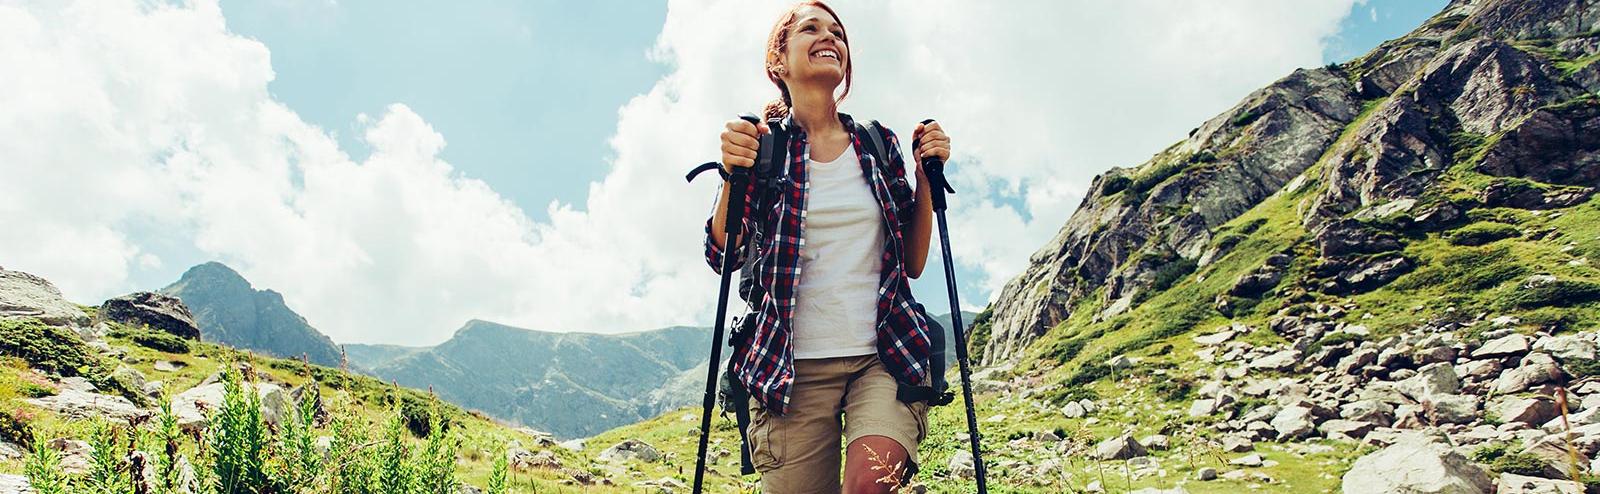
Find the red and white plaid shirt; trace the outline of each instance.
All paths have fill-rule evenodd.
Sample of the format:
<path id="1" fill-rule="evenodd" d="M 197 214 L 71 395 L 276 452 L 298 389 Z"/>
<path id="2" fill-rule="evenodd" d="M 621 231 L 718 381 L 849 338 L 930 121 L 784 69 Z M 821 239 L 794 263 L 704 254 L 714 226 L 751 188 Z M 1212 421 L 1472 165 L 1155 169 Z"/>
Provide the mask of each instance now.
<path id="1" fill-rule="evenodd" d="M 743 352 L 734 352 L 730 359 L 730 369 L 765 409 L 781 415 L 787 415 L 795 376 L 792 337 L 797 285 L 801 275 L 800 260 L 810 184 L 806 160 L 807 140 L 804 131 L 786 118 L 785 127 L 791 129 L 788 141 L 788 178 L 769 211 L 753 212 L 753 185 L 747 189 L 743 231 L 754 231 L 755 220 L 765 222 L 763 245 L 757 246 L 755 281 L 766 293 L 756 305 L 755 323 Z M 858 134 L 851 116 L 841 113 L 840 118 L 849 134 L 864 176 L 881 208 L 890 238 L 884 244 L 877 305 L 877 352 L 887 370 L 901 382 L 923 386 L 928 379 L 931 350 L 926 316 L 915 309 L 905 265 L 903 232 L 913 219 L 914 197 L 895 135 L 884 128 L 888 167 L 877 167 L 866 148 L 872 137 Z M 705 256 L 712 269 L 720 274 L 723 251 L 711 238 L 711 219 L 706 220 Z M 735 270 L 744 264 L 743 250 L 737 251 Z"/>

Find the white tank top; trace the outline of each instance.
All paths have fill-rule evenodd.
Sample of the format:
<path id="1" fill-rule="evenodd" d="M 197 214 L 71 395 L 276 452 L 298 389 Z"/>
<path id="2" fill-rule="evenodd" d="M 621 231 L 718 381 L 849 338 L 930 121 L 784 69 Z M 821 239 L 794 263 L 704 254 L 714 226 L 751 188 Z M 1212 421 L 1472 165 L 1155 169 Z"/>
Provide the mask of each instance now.
<path id="1" fill-rule="evenodd" d="M 802 359 L 856 356 L 876 353 L 877 304 L 886 231 L 879 206 L 862 174 L 858 156 L 851 144 L 835 161 L 824 163 L 811 159 L 809 145 L 806 152 L 809 181 L 808 201 L 802 215 L 802 241 L 800 251 L 800 277 L 796 291 L 793 342 L 795 358 Z"/>

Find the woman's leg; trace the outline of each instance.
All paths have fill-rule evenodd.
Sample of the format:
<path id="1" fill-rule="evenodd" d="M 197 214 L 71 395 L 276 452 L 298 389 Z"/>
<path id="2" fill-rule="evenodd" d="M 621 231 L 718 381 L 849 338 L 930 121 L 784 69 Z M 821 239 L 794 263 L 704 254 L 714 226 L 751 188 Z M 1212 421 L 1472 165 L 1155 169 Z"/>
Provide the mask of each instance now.
<path id="1" fill-rule="evenodd" d="M 888 492 L 910 482 L 910 474 L 915 471 L 917 445 L 926 437 L 926 403 L 901 403 L 896 396 L 899 384 L 887 372 L 875 354 L 857 358 L 858 374 L 845 393 L 844 428 L 847 444 L 843 492 L 852 494 Z"/>
<path id="2" fill-rule="evenodd" d="M 869 435 L 858 438 L 849 445 L 847 449 L 844 477 L 844 494 L 865 494 L 890 493 L 893 488 L 908 481 L 907 473 L 910 463 L 905 449 L 895 440 L 885 436 Z"/>

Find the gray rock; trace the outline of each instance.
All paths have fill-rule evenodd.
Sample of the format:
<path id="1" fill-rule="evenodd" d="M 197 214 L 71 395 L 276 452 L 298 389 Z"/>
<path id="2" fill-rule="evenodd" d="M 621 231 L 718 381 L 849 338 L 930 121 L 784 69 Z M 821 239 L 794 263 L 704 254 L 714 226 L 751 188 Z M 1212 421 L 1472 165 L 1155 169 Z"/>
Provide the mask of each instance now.
<path id="1" fill-rule="evenodd" d="M 1374 363 L 1380 352 L 1374 349 L 1368 348 L 1359 348 L 1349 355 L 1339 360 L 1335 367 L 1335 372 L 1340 375 L 1350 375 L 1355 374 L 1363 368 Z"/>
<path id="2" fill-rule="evenodd" d="M 1103 441 L 1096 445 L 1095 451 L 1096 457 L 1102 460 L 1122 460 L 1149 455 L 1146 450 L 1128 434 L 1124 434 Z"/>
<path id="3" fill-rule="evenodd" d="M 1521 355 L 1527 352 L 1530 348 L 1530 343 L 1527 337 L 1520 334 L 1514 333 L 1486 342 L 1471 353 L 1473 359 L 1482 359 Z"/>
<path id="4" fill-rule="evenodd" d="M 1342 478 L 1342 493 L 1347 494 L 1386 494 L 1403 493 L 1426 494 L 1490 494 L 1495 488 L 1487 473 L 1447 445 L 1439 442 L 1434 437 L 1417 434 L 1405 434 L 1398 437 L 1394 444 L 1356 460 L 1350 469 Z"/>
<path id="5" fill-rule="evenodd" d="M 1249 439 L 1233 435 L 1226 435 L 1221 438 L 1221 450 L 1230 453 L 1240 453 L 1254 450 L 1254 443 Z"/>
<path id="6" fill-rule="evenodd" d="M 654 462 L 661 458 L 660 452 L 652 446 L 637 439 L 626 439 L 600 452 L 599 459 L 606 461 L 622 461 L 637 460 L 647 462 Z"/>
<path id="7" fill-rule="evenodd" d="M 1417 375 L 1395 384 L 1395 388 L 1404 395 L 1419 402 L 1423 401 L 1431 396 L 1441 394 L 1454 394 L 1460 391 L 1461 384 L 1460 380 L 1455 374 L 1453 366 L 1446 364 L 1431 364 L 1418 370 Z"/>
<path id="8" fill-rule="evenodd" d="M 1337 440 L 1358 441 L 1377 427 L 1369 422 L 1336 419 L 1327 421 L 1318 426 L 1318 431 L 1322 433 L 1324 437 Z"/>
<path id="9" fill-rule="evenodd" d="M 87 473 L 91 469 L 93 448 L 90 444 L 84 441 L 64 438 L 57 438 L 47 442 L 45 447 L 56 451 L 60 456 L 60 465 L 62 472 L 75 475 Z"/>
<path id="10" fill-rule="evenodd" d="M 30 494 L 34 492 L 31 487 L 25 476 L 20 475 L 0 474 L 0 494 Z"/>
<path id="11" fill-rule="evenodd" d="M 1207 481 L 1216 480 L 1218 477 L 1217 471 L 1211 467 L 1203 467 L 1196 471 L 1196 479 L 1203 481 Z"/>
<path id="12" fill-rule="evenodd" d="M 583 439 L 573 439 L 558 443 L 558 447 L 571 451 L 578 452 L 583 451 L 586 445 L 586 441 Z"/>
<path id="13" fill-rule="evenodd" d="M 1377 400 L 1369 399 L 1348 403 L 1340 407 L 1340 416 L 1345 419 L 1359 421 L 1368 422 L 1381 427 L 1386 427 L 1392 424 L 1394 416 L 1394 408 L 1387 403 Z"/>
<path id="14" fill-rule="evenodd" d="M 1535 385 L 1553 381 L 1560 379 L 1563 373 L 1552 357 L 1546 354 L 1540 353 L 1529 353 L 1522 361 L 1519 366 L 1509 371 L 1502 373 L 1495 383 L 1494 388 L 1496 393 L 1501 395 L 1517 393 L 1528 389 Z"/>
<path id="15" fill-rule="evenodd" d="M 151 329 L 198 341 L 201 336 L 201 332 L 189 308 L 179 299 L 170 295 L 151 292 L 138 292 L 105 301 L 98 312 L 98 320 L 116 322 L 136 328 L 147 326 Z"/>
<path id="16" fill-rule="evenodd" d="M 94 387 L 81 377 L 65 378 L 56 395 L 24 400 L 29 404 L 55 412 L 69 418 L 80 420 L 97 419 L 106 419 L 118 422 L 125 422 L 131 418 L 147 413 L 123 396 L 99 394 Z"/>
<path id="17" fill-rule="evenodd" d="M 1438 394 L 1429 397 L 1425 402 L 1425 409 L 1431 413 L 1430 417 L 1434 423 L 1443 424 L 1469 424 L 1478 418 L 1481 398 L 1475 395 Z"/>
<path id="18" fill-rule="evenodd" d="M 1571 334 L 1573 335 L 1549 336 L 1541 338 L 1532 346 L 1534 350 L 1545 352 L 1562 361 L 1581 359 L 1594 360 L 1597 355 L 1597 349 L 1595 343 L 1581 335 Z"/>
<path id="19" fill-rule="evenodd" d="M 1291 369 L 1296 364 L 1300 361 L 1301 354 L 1298 350 L 1289 349 L 1279 351 L 1258 359 L 1249 364 L 1249 368 L 1253 370 L 1266 370 L 1279 371 Z"/>
<path id="20" fill-rule="evenodd" d="M 1170 446 L 1170 439 L 1168 436 L 1160 434 L 1155 434 L 1146 437 L 1140 440 L 1140 444 L 1148 450 L 1167 450 Z"/>
<path id="21" fill-rule="evenodd" d="M 1259 467 L 1263 465 L 1264 459 L 1258 454 L 1253 454 L 1252 454 L 1230 460 L 1231 465 L 1247 467 Z"/>
<path id="22" fill-rule="evenodd" d="M 1502 473 L 1499 478 L 1499 494 L 1583 494 L 1584 490 L 1581 484 L 1568 480 L 1557 480 L 1526 476 L 1509 473 Z"/>
<path id="23" fill-rule="evenodd" d="M 1524 398 L 1508 397 L 1497 399 L 1490 404 L 1490 410 L 1504 423 L 1518 422 L 1532 426 L 1541 425 L 1557 416 L 1559 412 L 1554 401 L 1547 397 L 1539 396 Z"/>
<path id="24" fill-rule="evenodd" d="M 1211 346 L 1220 345 L 1230 340 L 1236 336 L 1236 332 L 1230 329 L 1225 329 L 1208 335 L 1196 336 L 1192 338 L 1196 343 L 1205 346 Z"/>
<path id="25" fill-rule="evenodd" d="M 1315 419 L 1310 408 L 1299 406 L 1290 406 L 1283 409 L 1271 422 L 1273 429 L 1277 431 L 1280 439 L 1301 439 L 1310 436 L 1316 429 Z"/>
<path id="26" fill-rule="evenodd" d="M 947 468 L 951 475 L 959 479 L 966 480 L 970 480 L 974 478 L 976 474 L 975 463 L 973 457 L 969 451 L 963 449 L 955 452 L 951 457 L 948 463 Z"/>
<path id="27" fill-rule="evenodd" d="M 1085 416 L 1086 412 L 1082 406 L 1075 402 L 1070 402 L 1063 406 L 1061 410 L 1065 417 L 1071 419 L 1081 418 Z"/>
<path id="28" fill-rule="evenodd" d="M 92 324 L 87 314 L 75 304 L 64 299 L 60 291 L 47 280 L 27 273 L 0 268 L 0 319 L 23 318 L 35 318 L 46 324 L 77 329 L 86 328 Z"/>
<path id="29" fill-rule="evenodd" d="M 0 461 L 11 460 L 21 460 L 28 454 L 28 450 L 17 444 L 0 440 Z"/>

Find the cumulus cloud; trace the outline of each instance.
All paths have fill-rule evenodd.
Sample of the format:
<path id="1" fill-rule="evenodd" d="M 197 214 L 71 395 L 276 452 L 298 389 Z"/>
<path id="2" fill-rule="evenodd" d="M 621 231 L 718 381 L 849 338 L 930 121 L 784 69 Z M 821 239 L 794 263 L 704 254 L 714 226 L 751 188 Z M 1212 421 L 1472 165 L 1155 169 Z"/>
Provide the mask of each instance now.
<path id="1" fill-rule="evenodd" d="M 0 4 L 0 163 L 0 264 L 54 279 L 73 299 L 90 302 L 133 289 L 129 272 L 165 264 L 159 245 L 177 245 L 232 264 L 259 286 L 280 290 L 295 309 L 336 340 L 420 344 L 439 342 L 473 316 L 548 330 L 625 331 L 682 323 L 708 323 L 716 280 L 700 259 L 701 226 L 711 206 L 713 183 L 682 184 L 686 167 L 715 157 L 717 128 L 730 115 L 756 109 L 774 93 L 761 74 L 761 44 L 784 3 L 719 0 L 673 0 L 652 57 L 672 67 L 667 76 L 619 109 L 612 158 L 581 204 L 550 203 L 548 221 L 535 222 L 485 183 L 462 174 L 437 156 L 448 143 L 421 115 L 398 103 L 373 116 L 353 116 L 372 153 L 359 161 L 348 156 L 329 132 L 307 123 L 267 91 L 273 76 L 268 47 L 229 32 L 216 0 L 173 5 L 132 1 L 43 1 Z M 1250 91 L 1298 67 L 1319 64 L 1322 42 L 1350 10 L 1351 0 L 1287 3 L 1268 0 L 1196 4 L 1149 1 L 1084 4 L 1076 2 L 1013 3 L 896 0 L 837 6 L 853 38 L 858 82 L 845 111 L 883 121 L 907 139 L 916 120 L 939 117 L 955 139 L 955 254 L 985 290 L 996 290 L 1067 219 L 1092 175 L 1112 166 L 1135 164 Z"/>

